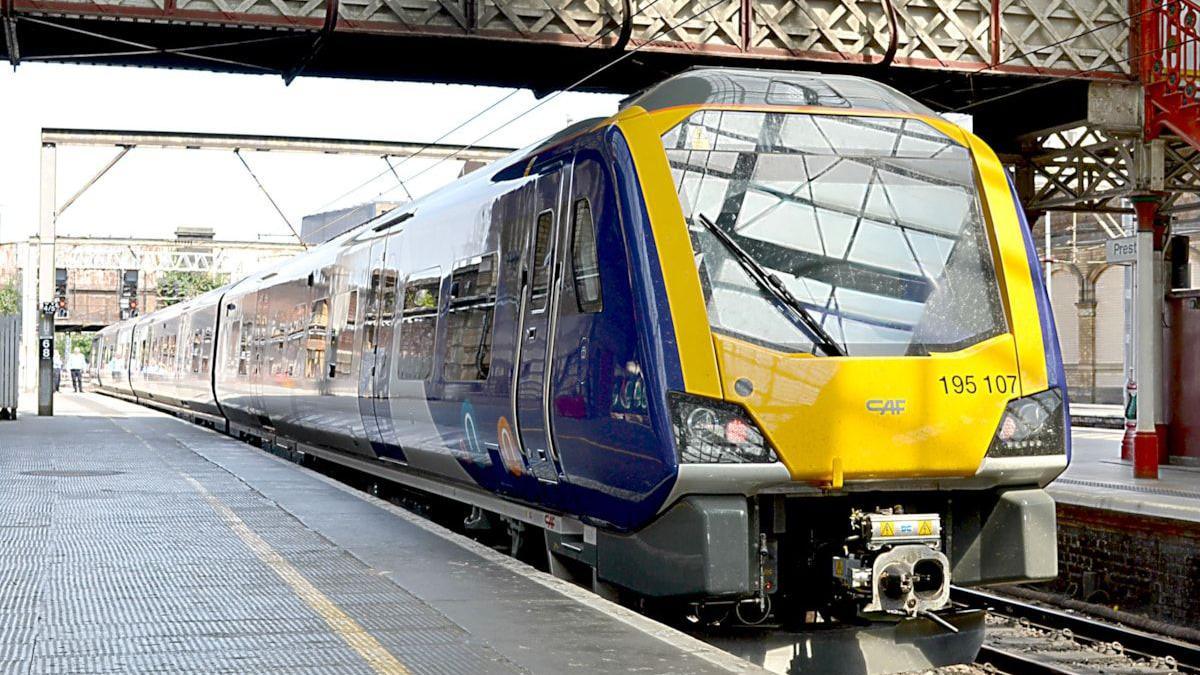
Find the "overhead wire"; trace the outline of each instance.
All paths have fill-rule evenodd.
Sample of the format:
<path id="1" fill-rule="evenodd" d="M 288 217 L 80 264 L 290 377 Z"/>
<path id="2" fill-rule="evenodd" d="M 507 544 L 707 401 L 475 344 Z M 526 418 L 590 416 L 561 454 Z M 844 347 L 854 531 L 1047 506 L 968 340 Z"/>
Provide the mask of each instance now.
<path id="1" fill-rule="evenodd" d="M 726 0 L 716 0 L 715 2 L 672 25 L 667 23 L 656 33 L 633 49 L 623 53 L 563 89 L 559 90 L 540 100 L 530 107 L 450 154 L 439 159 L 429 166 L 406 178 L 410 181 L 430 171 L 445 162 L 476 146 L 483 140 L 506 126 L 532 112 L 562 94 L 567 93 L 636 53 L 662 35 L 695 18 L 711 10 Z M 440 141 L 453 132 L 462 128 L 497 105 L 520 91 L 515 90 L 500 100 L 412 154 L 406 156 L 394 166 L 398 167 Z M 353 209 L 319 228 L 309 235 L 311 237 L 330 228 L 353 214 Z M 659 0 L 652 0 L 628 17 L 629 21 L 656 4 Z M 352 193 L 390 171 L 390 167 L 345 194 Z M 613 29 L 609 28 L 591 41 L 588 46 L 593 45 Z M 395 190 L 397 185 L 376 194 L 374 200 Z"/>
<path id="2" fill-rule="evenodd" d="M 710 11 L 727 0 L 717 0 L 687 17 L 681 19 L 674 24 L 666 24 L 651 37 L 634 48 L 613 59 L 564 89 L 559 90 L 539 101 L 534 105 L 455 151 L 408 178 L 411 180 L 420 176 L 448 160 L 467 150 L 506 126 L 530 113 L 558 96 L 571 91 L 594 77 L 631 57 L 646 46 L 662 35 L 677 28 L 684 23 L 692 20 Z"/>
<path id="3" fill-rule="evenodd" d="M 476 119 L 499 106 L 520 92 L 520 89 L 514 89 L 502 97 L 432 141 L 425 144 L 412 153 L 403 157 L 401 161 L 392 166 L 375 174 L 320 206 L 316 211 L 321 211 L 359 190 L 389 173 L 395 173 L 395 167 L 399 167 L 406 161 L 422 153 L 445 140 L 448 136 L 468 125 Z"/>
<path id="4" fill-rule="evenodd" d="M 520 93 L 522 89 L 516 88 L 433 140 L 425 144 L 412 153 L 404 156 L 397 163 L 365 180 L 319 207 L 318 211 L 322 210 L 386 175 L 390 172 L 398 176 L 395 169 L 412 159 L 417 157 L 434 146 L 439 144 L 451 135 L 464 128 Z M 660 0 L 652 0 L 628 16 L 621 26 L 631 25 L 633 19 L 655 5 Z M 612 33 L 616 29 L 616 25 L 608 27 L 585 45 L 584 49 L 590 48 Z"/>
<path id="5" fill-rule="evenodd" d="M 623 53 L 565 88 L 557 91 L 501 124 L 409 177 L 409 182 L 472 148 L 501 129 L 529 114 L 560 95 L 571 91 L 633 55 L 665 33 L 712 10 L 725 0 L 717 0 L 673 24 L 666 24 L 653 35 L 633 49 Z M 1127 23 L 1149 12 L 1157 10 L 1157 6 L 1132 14 L 1128 17 L 1102 24 L 1032 50 L 1016 53 L 994 64 L 989 64 L 966 75 L 982 73 L 1031 54 L 1069 42 L 1102 30 Z M 1111 61 L 1096 66 L 995 96 L 982 99 L 948 111 L 959 112 L 1022 93 L 1079 77 L 1112 65 Z M 463 128 L 521 91 L 515 90 L 508 94 L 413 153 L 404 157 L 394 167 L 399 166 L 437 144 L 453 133 Z M 392 166 L 366 180 L 327 204 L 333 203 L 349 195 L 390 172 L 399 175 Z M 1151 52 L 1147 51 L 1116 62 L 1123 63 L 1143 57 Z M 589 47 L 612 31 L 611 27 L 590 42 Z M 632 15 L 639 15 L 659 0 L 653 0 Z M 350 214 L 349 213 L 320 228 L 317 232 L 332 226 Z M 395 190 L 397 185 L 376 194 L 376 198 Z M 918 94 L 940 85 L 931 85 L 913 93 Z M 1160 52 L 1180 45 L 1172 45 L 1155 50 Z M 953 81 L 947 78 L 942 84 Z"/>

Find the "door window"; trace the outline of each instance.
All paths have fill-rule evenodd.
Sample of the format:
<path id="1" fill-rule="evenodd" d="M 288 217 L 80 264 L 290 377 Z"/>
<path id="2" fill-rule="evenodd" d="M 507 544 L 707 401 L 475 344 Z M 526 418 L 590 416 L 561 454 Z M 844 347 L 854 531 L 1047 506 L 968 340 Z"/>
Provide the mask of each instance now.
<path id="1" fill-rule="evenodd" d="M 595 232 L 590 203 L 586 197 L 575 201 L 573 213 L 572 257 L 574 280 L 574 285 L 578 310 L 584 313 L 599 313 L 603 307 L 601 295 L 600 277 Z"/>
<path id="2" fill-rule="evenodd" d="M 342 311 L 344 311 L 343 328 L 337 337 L 335 362 L 330 365 L 328 371 L 329 377 L 335 377 L 338 372 L 349 373 L 352 364 L 354 335 L 357 325 L 358 290 L 354 289 L 343 293 Z"/>
<path id="3" fill-rule="evenodd" d="M 305 343 L 306 356 L 304 373 L 306 378 L 313 378 L 320 372 L 321 364 L 325 362 L 325 356 L 329 318 L 329 302 L 327 298 L 321 298 L 312 303 L 311 307 L 310 318 L 306 332 Z"/>
<path id="4" fill-rule="evenodd" d="M 534 236 L 533 278 L 531 298 L 533 311 L 539 311 L 545 309 L 549 286 L 551 258 L 551 247 L 554 219 L 553 210 L 546 210 L 537 215 L 536 226 Z"/>

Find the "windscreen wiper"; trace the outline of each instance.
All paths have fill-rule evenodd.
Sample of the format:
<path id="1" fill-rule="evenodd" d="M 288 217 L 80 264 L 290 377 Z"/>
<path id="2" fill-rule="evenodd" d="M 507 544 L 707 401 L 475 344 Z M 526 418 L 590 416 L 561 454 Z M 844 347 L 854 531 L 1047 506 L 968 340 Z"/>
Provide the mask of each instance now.
<path id="1" fill-rule="evenodd" d="M 846 356 L 845 352 L 804 306 L 786 287 L 780 279 L 757 262 L 751 255 L 741 248 L 729 233 L 719 227 L 702 213 L 696 213 L 696 218 L 732 253 L 734 258 L 757 284 L 792 312 L 803 327 L 815 338 L 814 342 L 829 356 Z"/>

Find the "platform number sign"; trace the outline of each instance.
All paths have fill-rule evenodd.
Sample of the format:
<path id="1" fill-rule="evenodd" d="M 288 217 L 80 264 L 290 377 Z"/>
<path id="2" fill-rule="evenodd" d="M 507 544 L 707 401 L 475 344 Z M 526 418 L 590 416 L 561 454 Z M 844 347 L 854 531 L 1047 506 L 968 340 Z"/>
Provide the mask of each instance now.
<path id="1" fill-rule="evenodd" d="M 39 338 L 39 360 L 48 361 L 52 360 L 54 346 L 52 337 Z"/>

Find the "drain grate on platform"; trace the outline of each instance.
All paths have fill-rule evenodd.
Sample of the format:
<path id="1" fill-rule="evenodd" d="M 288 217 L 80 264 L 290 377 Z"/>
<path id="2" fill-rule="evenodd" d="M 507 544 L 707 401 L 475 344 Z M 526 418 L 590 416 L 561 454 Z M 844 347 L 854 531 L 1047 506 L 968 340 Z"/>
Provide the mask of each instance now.
<path id="1" fill-rule="evenodd" d="M 68 478 L 85 477 L 98 477 L 119 475 L 124 472 L 111 470 L 33 470 L 20 472 L 22 475 L 44 477 L 64 477 Z"/>

